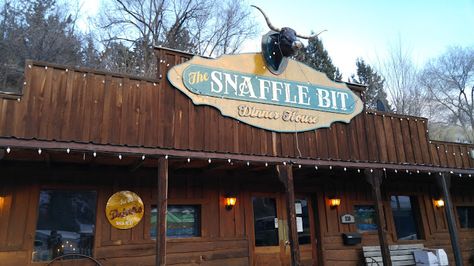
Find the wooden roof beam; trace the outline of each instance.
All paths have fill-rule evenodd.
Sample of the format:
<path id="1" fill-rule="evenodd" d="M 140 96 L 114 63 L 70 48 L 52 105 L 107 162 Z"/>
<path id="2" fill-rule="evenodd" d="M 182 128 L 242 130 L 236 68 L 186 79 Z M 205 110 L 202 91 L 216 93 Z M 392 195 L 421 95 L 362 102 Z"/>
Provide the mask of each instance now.
<path id="1" fill-rule="evenodd" d="M 5 138 L 0 138 L 0 147 L 9 147 L 12 149 L 40 149 L 64 150 L 69 149 L 72 151 L 106 153 L 128 155 L 126 154 L 140 156 L 145 155 L 149 158 L 155 156 L 155 157 L 166 156 L 171 157 L 194 158 L 218 160 L 226 160 L 239 161 L 255 163 L 282 164 L 288 163 L 304 167 L 342 167 L 360 169 L 371 169 L 402 170 L 428 172 L 437 172 L 463 174 L 474 174 L 474 168 L 451 168 L 433 165 L 401 164 L 374 162 L 367 162 L 347 161 L 339 160 L 335 161 L 331 160 L 298 158 L 276 157 L 270 156 L 221 153 L 200 151 L 178 150 L 167 149 L 152 147 L 134 147 L 114 145 L 108 145 L 87 143 L 67 142 Z"/>

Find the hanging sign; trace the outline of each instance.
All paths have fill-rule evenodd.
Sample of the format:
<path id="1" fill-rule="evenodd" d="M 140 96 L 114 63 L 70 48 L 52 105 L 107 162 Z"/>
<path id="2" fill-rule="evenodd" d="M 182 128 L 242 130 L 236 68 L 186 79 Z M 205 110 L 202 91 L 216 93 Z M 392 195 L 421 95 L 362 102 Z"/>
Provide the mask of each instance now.
<path id="1" fill-rule="evenodd" d="M 144 207 L 143 203 L 141 199 L 136 193 L 129 191 L 119 191 L 111 196 L 108 201 L 106 207 L 106 214 L 107 218 L 113 227 L 120 229 L 128 229 L 132 228 L 138 224 L 141 220 L 143 216 L 144 212 Z"/>
<path id="2" fill-rule="evenodd" d="M 196 56 L 191 60 L 172 68 L 168 73 L 168 78 L 173 85 L 192 99 L 193 103 L 199 105 L 203 104 L 212 106 L 220 110 L 223 115 L 229 116 L 254 126 L 278 132 L 293 132 L 304 131 L 324 127 L 329 127 L 331 123 L 339 121 L 348 123 L 353 117 L 362 111 L 363 106 L 360 98 L 343 83 L 334 82 L 328 79 L 326 75 L 313 69 L 306 65 L 291 59 L 288 61 L 288 65 L 281 74 L 275 75 L 267 69 L 260 53 L 253 54 L 226 55 L 216 59 L 207 59 Z"/>

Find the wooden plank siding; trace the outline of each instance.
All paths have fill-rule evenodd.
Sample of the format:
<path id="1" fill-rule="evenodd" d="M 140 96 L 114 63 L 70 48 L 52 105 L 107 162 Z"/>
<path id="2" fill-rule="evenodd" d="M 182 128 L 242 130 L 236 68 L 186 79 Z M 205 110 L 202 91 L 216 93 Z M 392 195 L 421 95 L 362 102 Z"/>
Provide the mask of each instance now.
<path id="1" fill-rule="evenodd" d="M 107 166 L 103 161 L 107 156 L 98 156 L 97 161 L 89 157 L 80 165 L 75 158 L 71 158 L 71 163 L 63 163 L 64 152 L 58 151 L 50 156 L 50 162 L 1 161 L 0 186 L 5 197 L 0 209 L 0 256 L 7 265 L 28 265 L 31 259 L 39 193 L 40 189 L 84 189 L 97 191 L 97 208 L 94 256 L 106 265 L 122 265 L 127 264 L 153 265 L 155 250 L 154 241 L 150 237 L 151 220 L 150 209 L 156 202 L 156 163 L 150 162 L 132 173 L 129 167 L 134 158 L 110 159 L 122 162 L 116 166 Z M 249 265 L 253 233 L 245 224 L 245 219 L 252 219 L 252 210 L 246 207 L 245 201 L 251 200 L 251 193 L 274 193 L 283 189 L 271 167 L 236 165 L 229 168 L 226 162 L 208 164 L 207 160 L 193 160 L 189 163 L 180 159 L 170 159 L 169 204 L 192 204 L 201 206 L 201 237 L 185 239 L 169 239 L 167 246 L 167 262 L 171 265 Z M 377 232 L 363 232 L 361 245 L 344 246 L 341 234 L 347 232 L 357 232 L 356 224 L 341 224 L 340 219 L 342 214 L 353 213 L 355 205 L 374 205 L 370 188 L 363 180 L 363 174 L 356 171 L 302 169 L 296 168 L 294 172 L 296 195 L 305 195 L 313 202 L 312 207 L 315 213 L 316 224 L 319 265 L 357 265 L 361 260 L 361 246 L 378 244 Z M 438 190 L 432 177 L 420 174 L 416 179 L 409 174 L 389 172 L 384 180 L 382 188 L 384 209 L 387 226 L 387 237 L 389 244 L 408 243 L 397 240 L 390 205 L 390 195 L 410 195 L 416 197 L 417 209 L 420 213 L 421 240 L 414 241 L 431 248 L 444 248 L 452 262 L 453 258 L 444 209 L 435 208 L 432 201 Z M 145 205 L 144 219 L 132 230 L 119 230 L 112 227 L 104 215 L 107 199 L 118 190 L 131 190 L 140 195 Z M 451 188 L 454 206 L 472 206 L 474 202 L 472 179 L 466 177 L 458 178 L 454 176 Z M 472 229 L 460 229 L 460 240 L 465 264 L 474 253 L 473 246 L 474 234 Z M 231 211 L 225 209 L 222 198 L 230 191 L 234 192 L 239 202 Z M 341 206 L 331 209 L 325 199 L 334 195 L 341 197 Z"/>
<path id="2" fill-rule="evenodd" d="M 362 232 L 362 245 L 344 246 L 341 233 L 358 231 L 355 224 L 341 224 L 340 215 L 354 213 L 354 205 L 375 205 L 370 188 L 357 168 L 374 163 L 415 166 L 409 171 L 386 171 L 382 188 L 383 207 L 389 245 L 404 242 L 398 240 L 390 206 L 390 195 L 409 195 L 416 198 L 416 210 L 420 212 L 421 239 L 415 241 L 431 248 L 444 248 L 453 264 L 453 254 L 444 209 L 433 207 L 433 197 L 439 194 L 432 175 L 415 172 L 421 166 L 447 167 L 471 173 L 474 165 L 471 155 L 474 145 L 429 141 L 427 119 L 365 110 L 349 123 L 333 123 L 331 127 L 297 133 L 278 133 L 256 128 L 224 116 L 211 106 L 196 106 L 183 94 L 172 87 L 166 79 L 167 71 L 174 65 L 190 59 L 189 55 L 159 48 L 157 52 L 159 65 L 156 79 L 146 79 L 91 70 L 73 68 L 38 62 L 28 62 L 25 71 L 25 86 L 20 101 L 0 98 L 0 138 L 49 142 L 69 142 L 104 145 L 108 150 L 98 153 L 96 158 L 77 151 L 66 155 L 62 147 L 43 151 L 41 155 L 25 146 L 0 159 L 0 261 L 6 265 L 43 265 L 47 263 L 31 263 L 35 234 L 39 193 L 41 189 L 88 189 L 97 191 L 97 209 L 93 255 L 106 265 L 154 265 L 156 248 L 154 240 L 150 238 L 151 209 L 156 202 L 156 157 L 150 156 L 142 162 L 139 153 L 118 160 L 113 148 L 135 147 L 169 149 L 208 153 L 275 157 L 292 159 L 325 160 L 329 163 L 345 163 L 333 168 L 321 167 L 317 170 L 312 166 L 294 167 L 295 194 L 308 199 L 314 226 L 311 236 L 314 249 L 303 247 L 301 252 L 308 265 L 358 265 L 362 260 L 361 250 L 363 245 L 378 245 L 377 232 Z M 167 243 L 167 265 L 250 265 L 255 262 L 252 198 L 260 193 L 283 196 L 283 185 L 277 180 L 274 162 L 264 168 L 262 161 L 246 163 L 243 156 L 229 163 L 222 158 L 208 163 L 204 156 L 186 161 L 186 157 L 170 156 L 168 204 L 201 205 L 201 236 L 187 239 L 169 239 Z M 131 230 L 119 230 L 112 227 L 104 214 L 107 200 L 115 191 L 132 190 L 141 196 L 145 205 L 144 219 Z M 451 191 L 454 206 L 474 206 L 474 184 L 466 174 L 461 177 L 453 176 Z M 465 264 L 474 254 L 474 230 L 460 229 L 460 240 Z M 231 211 L 225 208 L 223 198 L 229 191 L 236 195 L 237 204 Z M 341 206 L 331 209 L 325 201 L 334 194 L 341 198 Z M 347 85 L 359 93 L 359 89 L 353 85 Z M 342 168 L 351 163 L 351 169 Z"/>
<path id="3" fill-rule="evenodd" d="M 353 213 L 355 205 L 374 205 L 376 201 L 372 198 L 369 185 L 364 182 L 362 174 L 348 173 L 338 173 L 332 174 L 318 171 L 311 180 L 300 180 L 295 183 L 298 192 L 310 193 L 314 196 L 318 228 L 321 239 L 320 245 L 321 253 L 320 262 L 324 265 L 359 265 L 363 259 L 361 250 L 362 246 L 378 245 L 379 240 L 376 231 L 362 232 L 362 243 L 354 246 L 348 246 L 343 243 L 342 233 L 351 232 L 357 232 L 356 224 L 344 224 L 340 223 L 341 214 Z M 402 174 L 387 174 L 382 186 L 383 208 L 387 226 L 387 240 L 390 245 L 420 243 L 429 248 L 441 248 L 446 251 L 450 260 L 450 264 L 454 264 L 450 238 L 444 209 L 434 207 L 433 202 L 434 196 L 440 192 L 435 184 L 434 179 L 424 178 L 418 181 Z M 417 222 L 421 235 L 421 239 L 414 241 L 398 240 L 390 206 L 390 195 L 409 195 L 414 197 L 417 203 L 415 209 L 420 214 Z M 469 178 L 453 178 L 451 192 L 454 206 L 474 206 L 473 183 Z M 474 230 L 470 229 L 459 229 L 461 247 L 463 255 L 463 263 L 468 266 L 474 258 Z M 327 197 L 337 195 L 341 198 L 341 205 L 337 208 L 331 208 L 326 204 Z"/>
<path id="4" fill-rule="evenodd" d="M 68 165 L 59 166 L 53 171 L 46 165 L 31 163 L 14 163 L 12 164 L 2 164 L 2 170 L 0 174 L 0 186 L 3 197 L 0 207 L 0 253 L 1 265 L 46 265 L 46 263 L 31 262 L 36 226 L 40 189 L 97 190 L 97 202 L 93 256 L 105 265 L 154 265 L 156 249 L 155 242 L 150 236 L 151 222 L 151 208 L 156 206 L 156 168 L 142 168 L 133 173 L 132 179 L 128 167 L 98 166 L 92 171 L 87 167 Z M 242 198 L 242 192 L 239 188 L 239 180 L 226 178 L 221 174 L 207 173 L 203 175 L 189 174 L 178 174 L 180 165 L 170 171 L 168 204 L 191 204 L 200 206 L 201 216 L 201 235 L 197 237 L 167 240 L 167 265 L 248 265 L 249 257 L 248 241 L 243 222 L 245 211 L 240 202 L 230 212 L 224 205 L 224 195 L 231 189 L 235 189 L 239 202 Z M 119 190 L 130 190 L 140 195 L 145 205 L 144 217 L 138 225 L 129 230 L 116 229 L 108 222 L 105 213 L 106 203 L 110 196 Z M 73 183 L 57 180 L 65 176 Z M 199 165 L 199 162 L 191 162 L 188 166 Z M 86 265 L 78 261 L 76 265 Z"/>
<path id="5" fill-rule="evenodd" d="M 473 168 L 474 162 L 468 155 L 473 145 L 434 142 L 429 144 L 426 119 L 365 111 L 353 119 L 351 123 L 333 123 L 330 127 L 298 133 L 276 133 L 256 128 L 221 115 L 219 111 L 209 106 L 195 106 L 184 94 L 173 88 L 165 78 L 166 72 L 174 65 L 189 58 L 173 51 L 159 50 L 158 55 L 162 58 L 159 69 L 162 79 L 148 80 L 91 70 L 70 68 L 43 63 L 28 62 L 25 72 L 26 83 L 21 101 L 0 98 L 0 137 L 12 137 L 20 139 L 31 139 L 119 145 L 138 147 L 151 147 L 236 154 L 360 162 L 376 162 L 398 164 L 429 165 L 457 168 Z M 447 151 L 443 155 L 434 146 Z"/>

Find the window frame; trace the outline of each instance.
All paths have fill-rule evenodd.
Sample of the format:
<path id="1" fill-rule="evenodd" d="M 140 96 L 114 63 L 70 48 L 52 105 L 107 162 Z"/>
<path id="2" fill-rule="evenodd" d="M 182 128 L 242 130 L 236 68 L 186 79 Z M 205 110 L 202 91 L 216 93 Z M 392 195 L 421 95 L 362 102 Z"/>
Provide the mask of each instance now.
<path id="1" fill-rule="evenodd" d="M 355 211 L 355 206 L 373 206 L 375 211 L 376 203 L 371 201 L 356 201 L 352 203 L 352 208 L 351 213 L 354 217 L 354 219 L 356 218 Z M 352 225 L 354 226 L 354 231 L 356 231 L 361 234 L 366 234 L 371 235 L 369 234 L 377 235 L 378 233 L 378 229 L 375 230 L 359 231 L 358 228 L 356 220 Z M 377 228 L 380 226 L 377 224 L 377 220 L 375 220 L 377 227 Z"/>
<path id="2" fill-rule="evenodd" d="M 405 193 L 392 193 L 388 194 L 388 205 L 387 207 L 389 210 L 386 215 L 390 214 L 391 218 L 391 223 L 390 227 L 392 231 L 392 238 L 394 242 L 409 243 L 416 243 L 425 241 L 426 237 L 424 223 L 421 213 L 422 211 L 420 203 L 420 195 L 412 193 Z M 391 196 L 408 196 L 410 199 L 411 208 L 413 213 L 415 225 L 417 230 L 418 239 L 409 240 L 407 239 L 399 239 L 398 236 L 397 230 L 393 213 L 393 210 L 391 206 Z M 386 218 L 387 222 L 388 220 L 387 216 Z"/>
<path id="3" fill-rule="evenodd" d="M 18 86 L 17 90 L 13 91 L 7 90 L 9 88 L 5 88 L 2 84 L 4 80 L 0 80 L 0 98 L 16 100 L 21 98 L 24 94 L 24 85 L 23 85 L 26 80 L 25 74 L 26 72 L 25 70 L 28 65 L 33 65 L 33 61 L 29 60 L 26 60 L 24 67 L 21 72 L 20 74 L 20 78 L 18 80 Z"/>
<path id="4" fill-rule="evenodd" d="M 102 231 L 96 227 L 98 226 L 100 220 L 99 217 L 99 212 L 102 210 L 99 205 L 100 200 L 101 196 L 101 191 L 98 187 L 91 185 L 87 185 L 53 184 L 46 184 L 44 185 L 39 185 L 35 191 L 35 195 L 30 198 L 30 206 L 34 207 L 33 209 L 34 215 L 29 227 L 31 231 L 35 236 L 39 217 L 40 197 L 41 191 L 51 190 L 64 191 L 92 191 L 96 193 L 96 197 L 94 206 L 95 208 L 95 212 L 93 234 L 93 246 L 91 250 L 91 257 L 95 257 L 96 250 L 97 246 L 97 232 Z M 29 241 L 28 246 L 32 253 L 34 252 L 35 246 L 34 246 L 36 238 L 34 236 L 32 240 L 33 241 Z M 30 258 L 30 263 L 35 264 L 43 264 L 49 261 L 34 261 L 32 255 Z M 77 259 L 65 259 L 65 261 L 72 261 Z"/>
<path id="5" fill-rule="evenodd" d="M 454 210 L 456 218 L 457 229 L 461 231 L 467 232 L 471 232 L 474 231 L 474 227 L 470 228 L 465 228 L 461 227 L 460 220 L 459 221 L 459 216 L 457 208 L 460 207 L 472 207 L 474 210 L 474 203 L 460 203 L 454 205 Z"/>
<path id="6" fill-rule="evenodd" d="M 204 204 L 200 201 L 187 200 L 183 201 L 171 201 L 169 199 L 167 205 L 180 206 L 199 206 L 199 236 L 181 237 L 170 237 L 166 236 L 166 241 L 178 241 L 199 240 L 204 238 L 203 233 L 203 216 Z M 154 242 L 156 241 L 156 237 L 152 237 L 151 234 L 152 225 L 151 221 L 152 215 L 152 209 L 157 207 L 157 203 L 150 203 L 148 210 L 149 215 L 143 218 L 147 219 L 146 224 L 148 224 L 148 233 L 147 238 Z"/>

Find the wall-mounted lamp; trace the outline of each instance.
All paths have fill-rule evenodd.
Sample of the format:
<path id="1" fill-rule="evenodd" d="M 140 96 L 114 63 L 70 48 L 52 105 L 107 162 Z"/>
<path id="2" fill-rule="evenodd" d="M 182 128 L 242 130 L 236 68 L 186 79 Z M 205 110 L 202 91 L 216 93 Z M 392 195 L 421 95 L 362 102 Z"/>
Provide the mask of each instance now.
<path id="1" fill-rule="evenodd" d="M 437 199 L 434 199 L 433 202 L 434 206 L 438 208 L 440 208 L 445 206 L 445 203 L 443 199 L 441 198 Z"/>
<path id="2" fill-rule="evenodd" d="M 224 199 L 226 209 L 229 210 L 230 210 L 235 206 L 236 202 L 237 201 L 235 196 L 226 196 Z"/>
<path id="3" fill-rule="evenodd" d="M 341 202 L 341 199 L 339 198 L 334 197 L 330 197 L 329 199 L 328 197 L 328 204 L 331 208 L 335 208 L 339 206 Z"/>
<path id="4" fill-rule="evenodd" d="M 3 207 L 5 200 L 7 196 L 5 192 L 0 189 L 0 210 L 4 208 Z"/>

